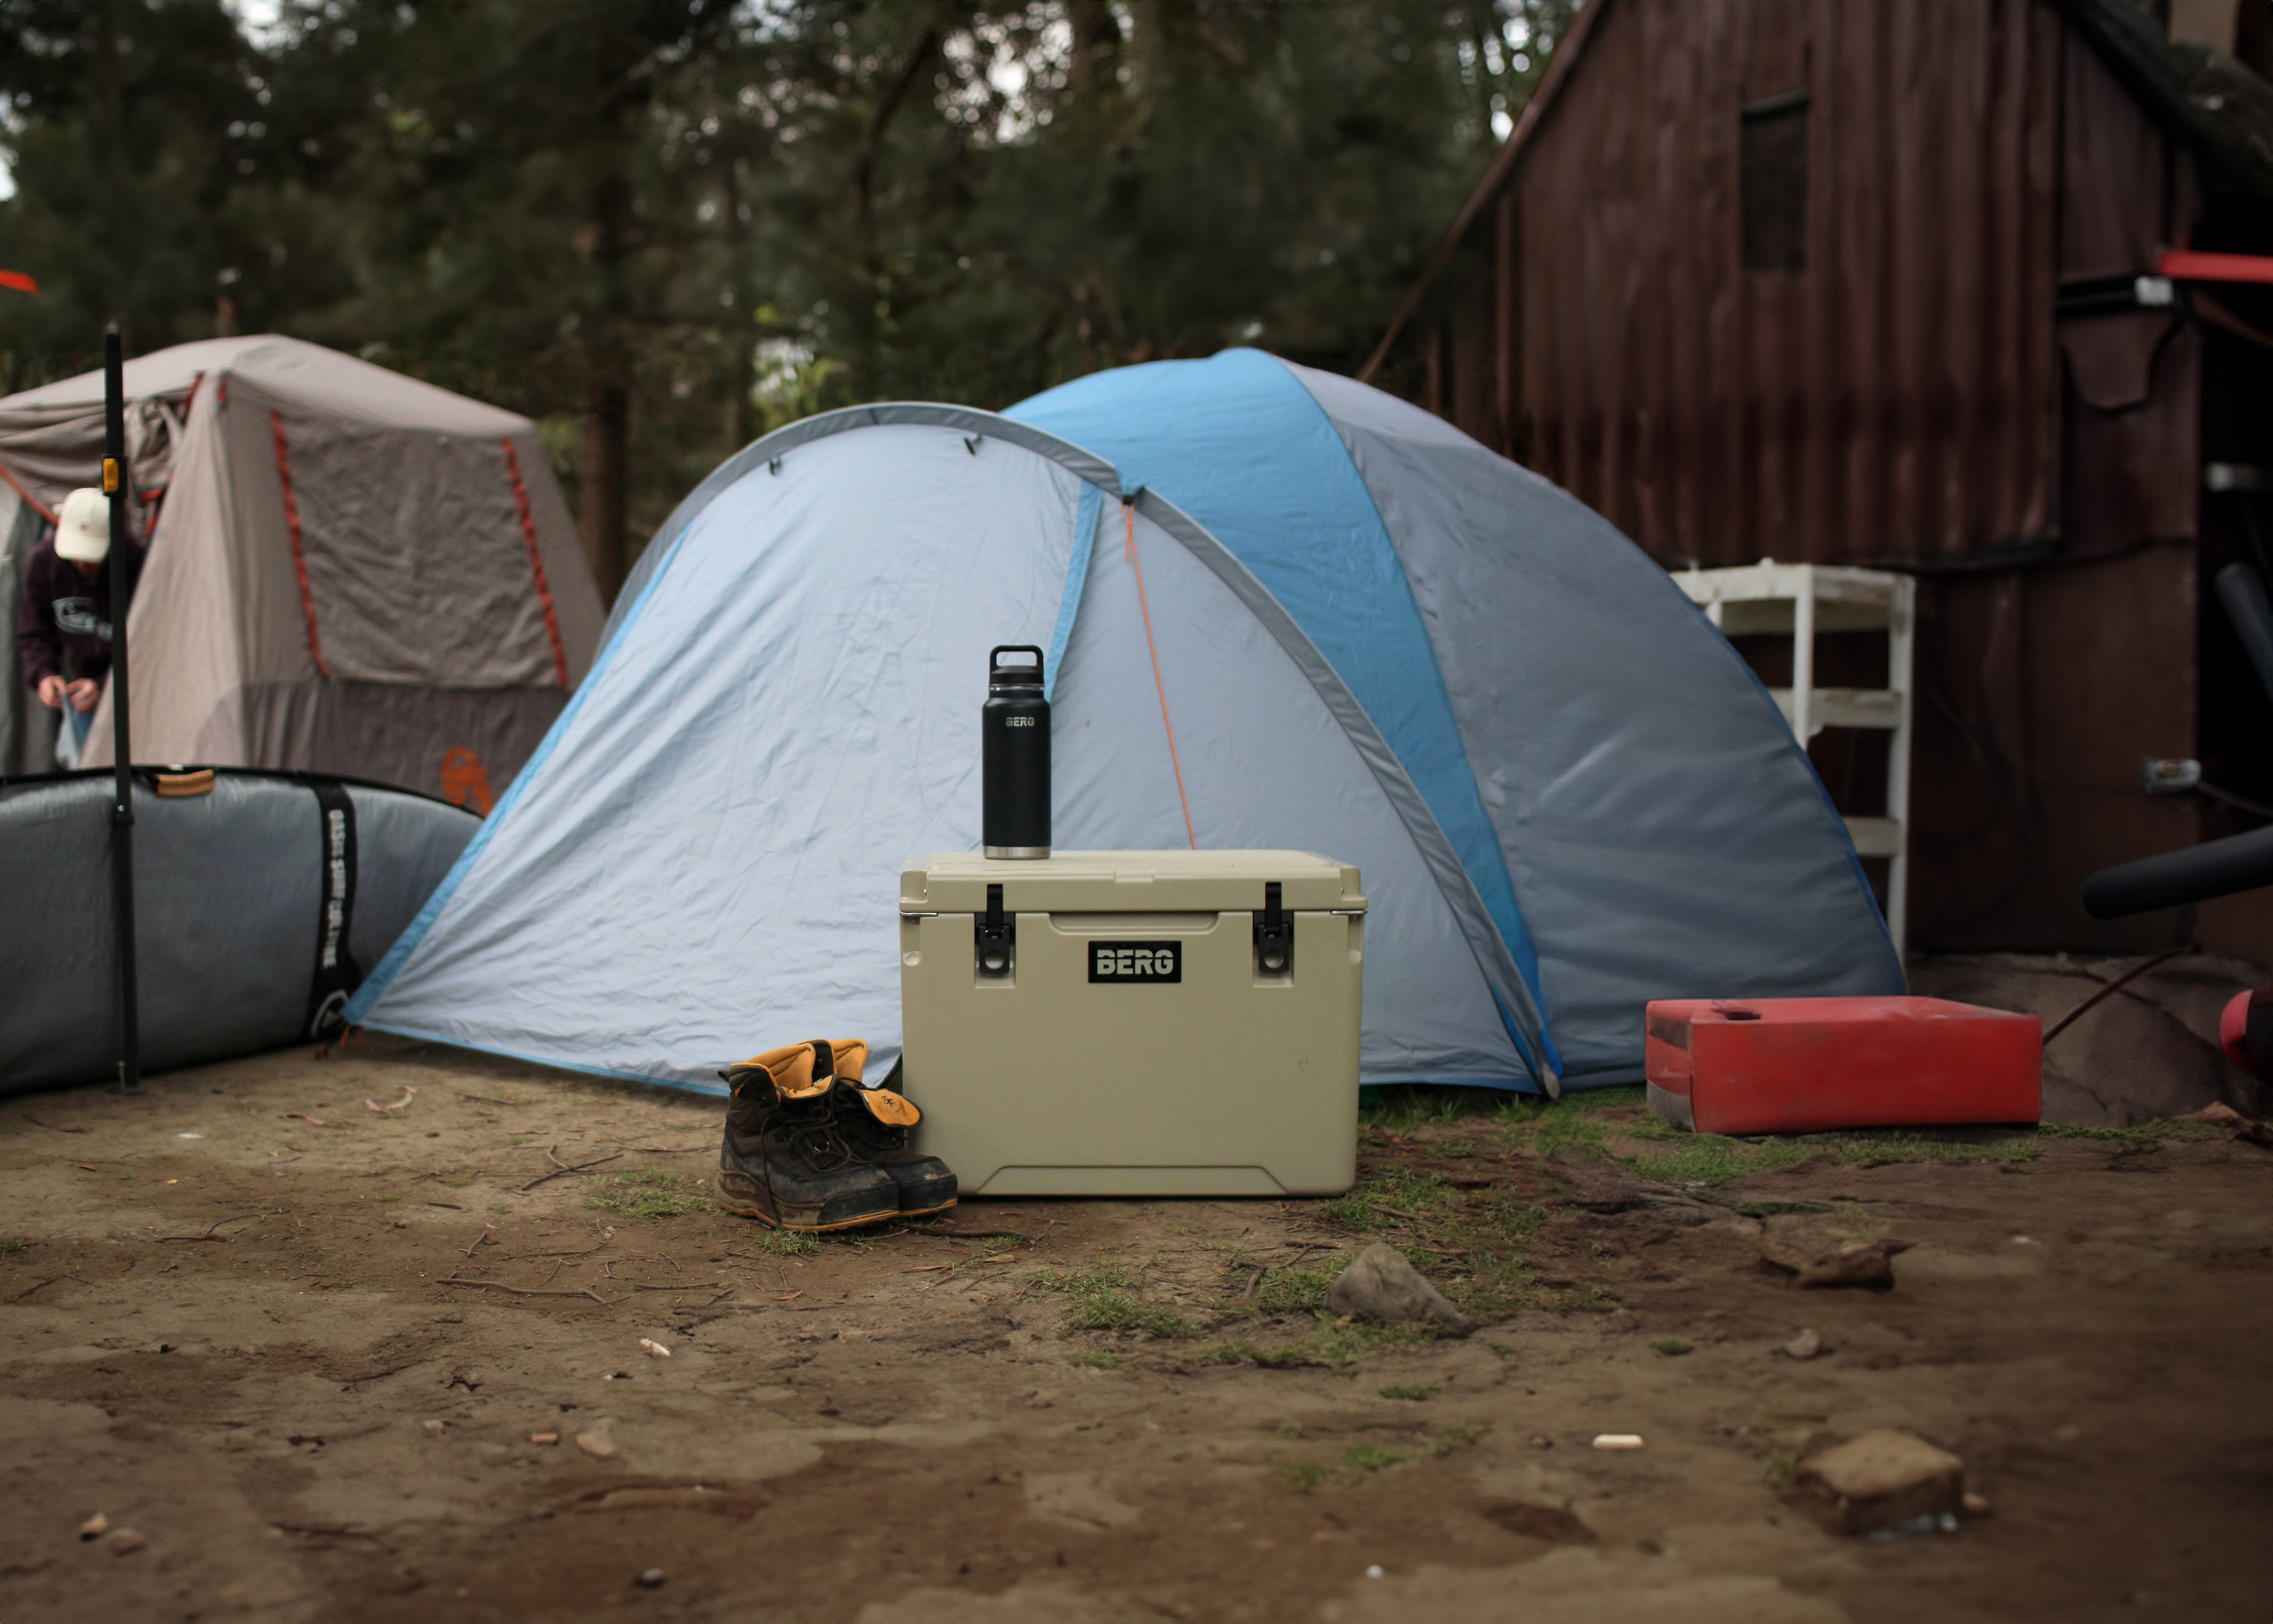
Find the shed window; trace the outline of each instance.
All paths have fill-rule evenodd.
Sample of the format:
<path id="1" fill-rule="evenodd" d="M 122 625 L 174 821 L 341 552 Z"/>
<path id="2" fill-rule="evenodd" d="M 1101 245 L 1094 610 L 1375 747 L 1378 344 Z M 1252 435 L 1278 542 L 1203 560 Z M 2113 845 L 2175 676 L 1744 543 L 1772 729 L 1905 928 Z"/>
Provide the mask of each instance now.
<path id="1" fill-rule="evenodd" d="M 1801 271 L 1806 267 L 1809 94 L 1804 90 L 1745 103 L 1740 116 L 1740 199 L 1743 260 L 1747 271 Z"/>

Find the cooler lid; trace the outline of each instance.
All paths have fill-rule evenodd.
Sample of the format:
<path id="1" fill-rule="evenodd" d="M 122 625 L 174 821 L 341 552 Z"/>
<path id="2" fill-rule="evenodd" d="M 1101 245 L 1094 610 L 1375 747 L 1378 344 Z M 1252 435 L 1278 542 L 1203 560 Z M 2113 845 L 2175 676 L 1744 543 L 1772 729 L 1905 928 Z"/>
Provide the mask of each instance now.
<path id="1" fill-rule="evenodd" d="M 989 884 L 1003 885 L 1003 906 L 1011 912 L 1165 912 L 1252 911 L 1264 907 L 1265 883 L 1279 883 L 1281 906 L 1288 910 L 1362 912 L 1366 907 L 1358 869 L 1311 853 L 1293 851 L 1060 852 L 1045 860 L 992 860 L 971 852 L 911 855 L 903 868 L 900 909 L 906 914 L 984 912 Z"/>

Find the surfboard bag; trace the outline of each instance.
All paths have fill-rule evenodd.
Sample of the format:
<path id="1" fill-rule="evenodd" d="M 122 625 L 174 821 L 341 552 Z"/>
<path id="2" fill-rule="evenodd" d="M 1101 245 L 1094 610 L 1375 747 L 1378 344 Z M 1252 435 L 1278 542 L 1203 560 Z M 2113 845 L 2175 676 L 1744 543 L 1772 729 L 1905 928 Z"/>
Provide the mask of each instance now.
<path id="1" fill-rule="evenodd" d="M 133 801 L 137 956 L 143 1069 L 153 1071 L 277 1048 L 336 1033 L 347 998 L 415 915 L 480 826 L 473 812 L 408 791 L 320 775 L 229 769 L 136 769 Z M 116 968 L 110 826 L 116 778 L 105 770 L 0 780 L 0 1093 L 108 1080 L 116 1074 Z"/>

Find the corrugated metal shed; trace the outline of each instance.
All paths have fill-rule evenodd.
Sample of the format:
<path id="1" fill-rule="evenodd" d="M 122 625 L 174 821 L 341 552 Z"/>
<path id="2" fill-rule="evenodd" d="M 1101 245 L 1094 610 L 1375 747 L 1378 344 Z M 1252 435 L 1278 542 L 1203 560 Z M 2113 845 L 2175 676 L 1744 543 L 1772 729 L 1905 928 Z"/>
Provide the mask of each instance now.
<path id="1" fill-rule="evenodd" d="M 2227 831 L 2199 801 L 2144 797 L 2142 757 L 2218 754 L 2198 702 L 2202 646 L 2224 634 L 2201 613 L 2204 345 L 2231 342 L 2212 299 L 2142 309 L 2129 290 L 2164 248 L 2273 226 L 2273 92 L 2228 59 L 2171 52 L 2133 0 L 1594 0 L 1365 373 L 1573 490 L 1669 566 L 1781 560 L 1896 567 L 1931 577 L 1921 602 L 1914 940 L 1938 946 L 2157 945 L 2195 927 L 2174 915 L 2106 927 L 2082 915 L 2074 886 L 2089 868 Z M 1835 795 L 1883 778 L 1851 741 L 1825 734 L 1814 753 Z M 1819 660 L 1871 663 L 1872 652 L 1819 650 Z"/>

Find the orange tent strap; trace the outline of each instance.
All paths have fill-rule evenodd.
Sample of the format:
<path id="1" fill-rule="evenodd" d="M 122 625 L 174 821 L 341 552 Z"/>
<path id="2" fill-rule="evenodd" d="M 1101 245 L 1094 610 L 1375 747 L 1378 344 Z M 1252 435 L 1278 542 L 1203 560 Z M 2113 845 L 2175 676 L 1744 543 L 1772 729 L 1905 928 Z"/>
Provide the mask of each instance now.
<path id="1" fill-rule="evenodd" d="M 1171 722 L 1153 635 L 1139 560 L 1134 539 L 1134 502 L 1123 502 L 1127 523 L 1125 554 L 1134 571 L 1148 646 L 1163 715 L 1163 718 L 1190 848 L 1198 849 Z"/>
<path id="2" fill-rule="evenodd" d="M 272 409 L 271 414 L 275 455 L 290 545 L 304 616 L 311 654 L 320 674 L 328 681 L 332 675 L 321 652 L 315 610 L 304 557 L 302 530 L 290 476 L 286 435 L 280 412 Z"/>
<path id="3" fill-rule="evenodd" d="M 551 644 L 558 682 L 565 689 L 570 686 L 569 671 L 554 605 L 542 558 L 532 511 L 513 439 L 509 435 L 503 440 L 506 460 L 518 508 L 520 520 Z"/>

